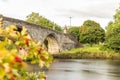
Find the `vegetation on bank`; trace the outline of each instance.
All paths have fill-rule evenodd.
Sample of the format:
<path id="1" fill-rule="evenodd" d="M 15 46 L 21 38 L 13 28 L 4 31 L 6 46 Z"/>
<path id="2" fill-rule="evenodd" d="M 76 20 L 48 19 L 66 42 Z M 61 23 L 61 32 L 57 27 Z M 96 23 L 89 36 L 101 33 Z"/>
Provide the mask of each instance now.
<path id="1" fill-rule="evenodd" d="M 72 49 L 69 51 L 58 54 L 53 54 L 53 57 L 59 59 L 115 59 L 120 60 L 120 53 L 117 53 L 113 51 L 109 50 L 104 50 L 106 51 L 102 50 L 102 45 L 93 45 L 92 47 L 90 46 L 86 46 L 82 48 Z"/>

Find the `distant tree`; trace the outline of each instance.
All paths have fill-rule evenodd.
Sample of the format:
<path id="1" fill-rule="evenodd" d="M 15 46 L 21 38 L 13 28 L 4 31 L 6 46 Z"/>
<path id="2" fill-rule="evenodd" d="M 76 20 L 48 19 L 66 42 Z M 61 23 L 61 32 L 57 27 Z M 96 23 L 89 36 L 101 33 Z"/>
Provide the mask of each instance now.
<path id="1" fill-rule="evenodd" d="M 79 42 L 80 31 L 80 27 L 72 27 L 68 29 L 67 32 L 68 33 L 69 33 L 76 37 Z"/>
<path id="2" fill-rule="evenodd" d="M 80 33 L 81 31 L 80 38 L 80 42 L 83 43 L 89 43 L 92 47 L 92 44 L 96 44 L 100 42 L 103 42 L 104 40 L 105 35 L 105 31 L 103 30 L 99 24 L 99 23 L 96 22 L 91 20 L 86 20 L 80 28 Z"/>
<path id="3" fill-rule="evenodd" d="M 113 16 L 114 18 L 115 23 L 116 21 L 120 21 L 120 6 L 116 11 L 115 15 Z"/>
<path id="4" fill-rule="evenodd" d="M 105 45 L 106 47 L 115 51 L 119 51 L 120 53 L 120 8 L 118 9 L 117 9 L 115 14 L 114 17 L 114 21 L 109 23 L 106 29 L 107 29 L 106 34 L 106 38 Z"/>
<path id="5" fill-rule="evenodd" d="M 31 14 L 27 16 L 27 20 L 25 21 L 32 23 L 45 27 L 54 29 L 58 31 L 62 31 L 62 28 L 58 25 L 51 21 L 42 16 L 39 15 L 39 13 L 32 12 Z"/>

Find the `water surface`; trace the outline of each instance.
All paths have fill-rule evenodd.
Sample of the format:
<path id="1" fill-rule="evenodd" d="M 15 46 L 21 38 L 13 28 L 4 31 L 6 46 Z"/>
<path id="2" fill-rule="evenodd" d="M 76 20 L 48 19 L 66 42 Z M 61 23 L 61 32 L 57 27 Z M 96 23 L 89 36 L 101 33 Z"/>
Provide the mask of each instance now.
<path id="1" fill-rule="evenodd" d="M 45 72 L 47 73 L 47 79 L 50 80 L 120 80 L 120 61 L 118 60 L 97 60 L 81 59 L 80 60 L 74 59 L 58 59 L 60 60 L 56 60 L 52 63 L 50 68 L 49 71 Z"/>

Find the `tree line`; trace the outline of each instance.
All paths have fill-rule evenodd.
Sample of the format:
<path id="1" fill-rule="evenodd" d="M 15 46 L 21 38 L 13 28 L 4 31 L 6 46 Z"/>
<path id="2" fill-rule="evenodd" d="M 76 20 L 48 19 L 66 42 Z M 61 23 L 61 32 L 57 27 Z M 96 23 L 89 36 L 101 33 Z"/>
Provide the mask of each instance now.
<path id="1" fill-rule="evenodd" d="M 86 20 L 83 24 L 82 26 L 78 27 L 73 27 L 68 29 L 68 33 L 69 33 L 77 37 L 78 41 L 81 43 L 86 44 L 86 43 L 91 45 L 94 44 L 103 43 L 103 46 L 102 46 L 106 51 L 106 49 L 108 50 L 112 50 L 116 52 L 120 52 L 120 9 L 119 7 L 116 11 L 115 15 L 113 15 L 113 21 L 110 21 L 106 27 L 106 32 L 100 25 L 100 24 L 94 21 L 90 20 Z"/>

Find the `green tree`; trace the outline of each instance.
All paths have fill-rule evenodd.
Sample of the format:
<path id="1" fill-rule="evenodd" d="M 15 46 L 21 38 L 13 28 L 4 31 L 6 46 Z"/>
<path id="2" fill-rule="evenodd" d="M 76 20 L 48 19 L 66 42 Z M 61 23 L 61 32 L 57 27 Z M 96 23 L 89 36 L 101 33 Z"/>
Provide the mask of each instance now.
<path id="1" fill-rule="evenodd" d="M 107 29 L 106 34 L 106 38 L 105 45 L 106 47 L 115 51 L 120 51 L 120 8 L 118 9 L 117 9 L 115 14 L 114 17 L 114 21 L 109 23 L 106 29 Z"/>
<path id="2" fill-rule="evenodd" d="M 50 28 L 54 29 L 53 28 L 58 31 L 62 31 L 62 28 L 60 26 L 53 22 L 49 20 L 44 17 L 39 15 L 39 13 L 32 12 L 31 14 L 27 16 L 27 20 L 25 21 L 39 25 L 45 27 Z"/>
<path id="3" fill-rule="evenodd" d="M 81 31 L 80 38 L 80 42 L 83 43 L 89 43 L 92 47 L 92 44 L 96 44 L 100 42 L 103 42 L 104 40 L 105 32 L 101 27 L 99 24 L 99 23 L 96 22 L 91 20 L 86 20 L 80 28 L 80 33 Z"/>
<path id="4" fill-rule="evenodd" d="M 66 31 L 76 37 L 79 42 L 80 31 L 80 27 L 72 27 L 70 28 Z"/>
<path id="5" fill-rule="evenodd" d="M 115 21 L 116 23 L 116 21 L 120 21 L 120 6 L 116 11 L 115 15 L 113 16 Z"/>

